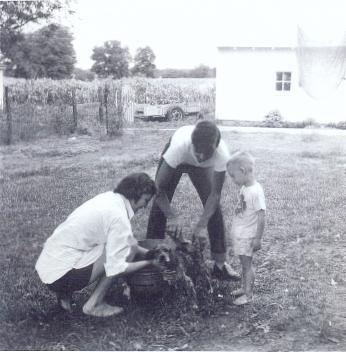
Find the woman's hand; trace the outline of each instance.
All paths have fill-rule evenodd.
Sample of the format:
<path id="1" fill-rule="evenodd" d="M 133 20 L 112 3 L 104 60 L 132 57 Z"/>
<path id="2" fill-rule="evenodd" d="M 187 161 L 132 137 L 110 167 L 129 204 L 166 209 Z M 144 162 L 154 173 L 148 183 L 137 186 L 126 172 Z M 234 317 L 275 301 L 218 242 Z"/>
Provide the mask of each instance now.
<path id="1" fill-rule="evenodd" d="M 151 264 L 161 270 L 165 269 L 168 262 L 170 261 L 169 252 L 167 248 L 156 248 L 148 251 L 146 255 L 146 259 L 150 261 Z"/>
<path id="2" fill-rule="evenodd" d="M 150 259 L 151 264 L 155 267 L 161 271 L 165 270 L 166 268 L 165 262 L 161 260 L 159 259 L 161 258 L 155 258 L 151 260 Z"/>

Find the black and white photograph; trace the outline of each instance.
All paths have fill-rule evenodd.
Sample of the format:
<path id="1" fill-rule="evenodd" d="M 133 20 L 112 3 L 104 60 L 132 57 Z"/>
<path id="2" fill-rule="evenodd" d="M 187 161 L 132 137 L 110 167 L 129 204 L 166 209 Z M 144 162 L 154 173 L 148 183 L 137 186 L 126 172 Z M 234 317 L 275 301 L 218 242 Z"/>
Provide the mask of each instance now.
<path id="1" fill-rule="evenodd" d="M 346 351 L 346 1 L 337 0 L 0 0 L 0 351 L 182 351 L 305 352 Z"/>

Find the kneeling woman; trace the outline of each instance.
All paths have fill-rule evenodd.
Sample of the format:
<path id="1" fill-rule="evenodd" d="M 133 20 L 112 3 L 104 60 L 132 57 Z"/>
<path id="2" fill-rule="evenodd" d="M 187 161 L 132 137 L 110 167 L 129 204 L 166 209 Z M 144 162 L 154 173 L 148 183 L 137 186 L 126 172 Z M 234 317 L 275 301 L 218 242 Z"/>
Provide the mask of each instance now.
<path id="1" fill-rule="evenodd" d="M 47 284 L 48 288 L 56 293 L 59 305 L 67 311 L 71 311 L 71 300 L 73 292 L 81 289 L 98 280 L 97 284 L 92 294 L 83 307 L 83 312 L 88 315 L 103 317 L 119 314 L 124 309 L 106 304 L 103 298 L 116 277 L 131 273 L 151 264 L 161 266 L 156 259 L 132 262 L 135 256 L 139 254 L 144 258 L 147 250 L 139 246 L 133 235 L 130 220 L 137 211 L 147 205 L 156 192 L 154 181 L 145 173 L 133 173 L 121 180 L 115 190 L 100 194 L 84 203 L 75 210 L 71 214 L 63 223 L 59 225 L 45 243 L 35 267 L 42 282 Z"/>

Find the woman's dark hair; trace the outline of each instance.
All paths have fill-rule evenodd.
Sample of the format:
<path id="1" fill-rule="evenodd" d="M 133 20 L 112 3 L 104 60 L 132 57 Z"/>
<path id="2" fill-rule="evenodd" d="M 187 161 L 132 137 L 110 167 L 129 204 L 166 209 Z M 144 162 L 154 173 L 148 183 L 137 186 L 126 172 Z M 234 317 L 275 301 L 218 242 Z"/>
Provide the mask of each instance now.
<path id="1" fill-rule="evenodd" d="M 207 120 L 198 123 L 195 127 L 192 134 L 192 143 L 198 151 L 208 152 L 213 151 L 213 145 L 216 141 L 216 146 L 218 146 L 221 138 L 221 134 L 218 128 L 215 123 Z"/>
<path id="2" fill-rule="evenodd" d="M 153 196 L 157 193 L 155 183 L 146 173 L 132 173 L 122 179 L 114 190 L 114 193 L 118 193 L 121 194 L 130 200 L 138 201 L 143 194 L 149 194 Z"/>

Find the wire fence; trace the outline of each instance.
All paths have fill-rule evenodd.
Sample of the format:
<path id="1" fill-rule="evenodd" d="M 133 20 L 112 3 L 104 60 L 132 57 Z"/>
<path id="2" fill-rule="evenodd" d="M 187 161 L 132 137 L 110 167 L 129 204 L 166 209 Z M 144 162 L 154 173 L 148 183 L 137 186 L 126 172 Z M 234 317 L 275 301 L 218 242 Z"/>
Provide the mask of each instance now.
<path id="1" fill-rule="evenodd" d="M 22 83 L 5 86 L 4 93 L 4 109 L 0 113 L 0 143 L 10 144 L 20 141 L 28 141 L 55 135 L 61 136 L 76 133 L 97 136 L 101 138 L 107 136 L 115 136 L 121 133 L 123 128 L 131 125 L 135 122 L 136 110 L 140 104 L 192 104 L 197 107 L 195 111 L 205 118 L 215 111 L 215 92 L 213 88 L 202 91 L 197 88 L 190 88 L 154 83 L 142 80 L 128 82 L 118 81 L 109 81 L 98 84 L 87 85 L 70 81 L 63 82 L 49 81 L 39 82 L 23 81 Z"/>
<path id="2" fill-rule="evenodd" d="M 116 89 L 111 89 L 106 86 L 99 89 L 98 101 L 92 102 L 78 102 L 75 88 L 70 91 L 71 98 L 69 102 L 57 100 L 48 104 L 42 104 L 33 102 L 29 100 L 21 102 L 16 102 L 13 96 L 14 93 L 9 86 L 4 88 L 4 109 L 1 115 L 0 127 L 1 131 L 0 139 L 2 143 L 11 144 L 19 140 L 30 140 L 47 137 L 51 135 L 67 135 L 72 133 L 85 134 L 104 136 L 113 136 L 119 134 L 122 128 L 133 123 L 134 115 L 134 104 L 131 90 L 122 88 Z"/>

